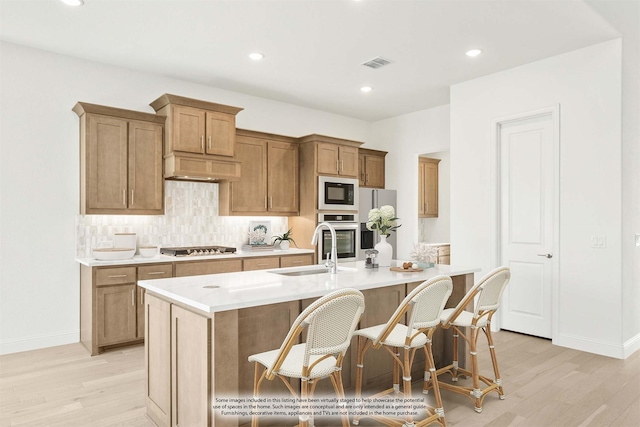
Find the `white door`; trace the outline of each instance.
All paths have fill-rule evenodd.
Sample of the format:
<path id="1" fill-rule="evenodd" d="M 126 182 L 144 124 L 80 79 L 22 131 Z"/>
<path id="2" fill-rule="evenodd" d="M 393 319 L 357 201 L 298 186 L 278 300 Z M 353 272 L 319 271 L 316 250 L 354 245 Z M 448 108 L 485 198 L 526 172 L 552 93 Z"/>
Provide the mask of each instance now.
<path id="1" fill-rule="evenodd" d="M 551 299 L 553 287 L 554 239 L 554 151 L 553 118 L 549 115 L 521 119 L 501 124 L 499 134 L 501 173 L 501 248 L 502 264 L 511 268 L 511 281 L 503 295 L 501 311 L 501 328 L 547 338 L 552 338 L 552 304 Z"/>

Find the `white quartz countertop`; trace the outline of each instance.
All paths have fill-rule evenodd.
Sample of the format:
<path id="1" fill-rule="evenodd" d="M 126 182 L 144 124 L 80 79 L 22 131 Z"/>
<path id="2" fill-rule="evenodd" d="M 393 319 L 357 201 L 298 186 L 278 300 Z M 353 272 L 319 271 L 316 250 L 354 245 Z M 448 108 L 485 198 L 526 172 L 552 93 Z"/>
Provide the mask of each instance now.
<path id="1" fill-rule="evenodd" d="M 154 257 L 143 257 L 137 254 L 132 258 L 121 260 L 102 261 L 94 258 L 76 258 L 76 261 L 84 265 L 91 267 L 113 266 L 158 263 L 210 260 L 259 257 L 280 256 L 311 254 L 315 252 L 310 249 L 304 249 L 292 248 L 288 250 L 275 250 L 246 252 L 238 251 L 232 254 L 224 254 L 204 256 L 170 256 L 159 254 Z"/>
<path id="2" fill-rule="evenodd" d="M 438 275 L 448 275 L 452 276 L 478 272 L 480 268 L 440 265 L 417 272 L 393 272 L 387 267 L 380 267 L 376 269 L 366 269 L 363 261 L 347 263 L 341 263 L 339 267 L 350 269 L 346 271 L 340 271 L 335 275 L 327 273 L 297 276 L 287 276 L 275 273 L 274 271 L 286 272 L 319 267 L 313 266 L 252 271 L 138 281 L 138 285 L 150 291 L 197 309 L 211 313 L 310 298 L 317 298 L 331 291 L 343 288 L 353 288 L 364 290 L 406 283 L 423 281 Z M 402 261 L 392 261 L 392 265 L 402 265 Z"/>
<path id="3" fill-rule="evenodd" d="M 420 242 L 428 246 L 443 246 L 450 245 L 450 243 L 449 242 L 443 243 L 445 242 L 441 243 L 424 242 Z"/>

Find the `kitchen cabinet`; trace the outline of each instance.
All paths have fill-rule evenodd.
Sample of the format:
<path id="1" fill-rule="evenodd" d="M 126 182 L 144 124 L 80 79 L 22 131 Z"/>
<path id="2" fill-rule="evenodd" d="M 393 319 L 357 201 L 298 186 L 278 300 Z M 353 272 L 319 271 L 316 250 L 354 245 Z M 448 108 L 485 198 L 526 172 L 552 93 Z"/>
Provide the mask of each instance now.
<path id="1" fill-rule="evenodd" d="M 81 341 L 94 356 L 110 346 L 141 342 L 144 338 L 144 289 L 136 286 L 136 280 L 155 278 L 165 278 L 173 276 L 173 265 L 169 263 L 138 266 L 106 267 L 99 267 L 93 268 L 81 265 Z"/>
<path id="2" fill-rule="evenodd" d="M 346 146 L 329 143 L 319 142 L 317 145 L 317 164 L 318 174 L 323 175 L 353 177 L 357 177 L 358 173 L 358 149 L 351 146 Z"/>
<path id="3" fill-rule="evenodd" d="M 233 259 L 221 260 L 207 260 L 188 262 L 183 262 L 175 263 L 175 277 L 191 276 L 222 273 L 237 272 L 242 271 L 242 259 L 238 258 Z"/>
<path id="4" fill-rule="evenodd" d="M 360 187 L 376 188 L 385 189 L 385 157 L 388 152 L 359 148 L 359 183 Z"/>
<path id="5" fill-rule="evenodd" d="M 243 261 L 243 271 L 248 271 L 280 268 L 280 261 L 279 257 L 252 257 L 250 258 L 245 258 Z"/>
<path id="6" fill-rule="evenodd" d="M 301 266 L 312 265 L 314 262 L 313 254 L 306 254 L 302 255 L 280 256 L 280 268 L 293 267 L 297 267 Z"/>
<path id="7" fill-rule="evenodd" d="M 240 163 L 233 159 L 235 151 L 235 116 L 243 109 L 234 107 L 165 93 L 150 104 L 159 116 L 167 117 L 164 143 L 165 153 L 165 178 L 217 182 L 215 181 L 240 178 Z"/>
<path id="8" fill-rule="evenodd" d="M 242 163 L 242 176 L 238 181 L 221 183 L 219 187 L 220 205 L 219 211 L 220 215 L 297 215 L 299 210 L 298 165 L 298 146 L 294 138 L 243 130 L 238 130 L 237 135 L 235 159 Z"/>
<path id="9" fill-rule="evenodd" d="M 162 161 L 163 151 L 162 142 L 165 118 L 151 114 L 79 102 L 72 108 L 80 118 L 80 159 L 81 163 L 80 184 L 80 214 L 164 214 L 163 170 Z"/>
<path id="10" fill-rule="evenodd" d="M 438 252 L 437 259 L 437 264 L 442 264 L 449 265 L 450 263 L 450 245 L 441 245 L 437 247 Z"/>
<path id="11" fill-rule="evenodd" d="M 420 157 L 418 165 L 419 176 L 418 189 L 418 201 L 419 207 L 418 218 L 433 218 L 438 217 L 438 167 L 439 159 L 435 159 Z"/>

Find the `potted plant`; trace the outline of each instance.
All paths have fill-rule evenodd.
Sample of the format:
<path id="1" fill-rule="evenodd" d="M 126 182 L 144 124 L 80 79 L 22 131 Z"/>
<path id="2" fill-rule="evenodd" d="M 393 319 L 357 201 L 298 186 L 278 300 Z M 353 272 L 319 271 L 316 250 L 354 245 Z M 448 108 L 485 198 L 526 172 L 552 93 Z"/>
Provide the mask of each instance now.
<path id="1" fill-rule="evenodd" d="M 290 228 L 289 230 L 282 234 L 283 235 L 278 235 L 274 237 L 273 244 L 275 244 L 279 242 L 280 248 L 283 250 L 288 250 L 290 247 L 290 243 L 293 243 L 297 248 L 297 244 L 291 236 L 292 231 Z"/>

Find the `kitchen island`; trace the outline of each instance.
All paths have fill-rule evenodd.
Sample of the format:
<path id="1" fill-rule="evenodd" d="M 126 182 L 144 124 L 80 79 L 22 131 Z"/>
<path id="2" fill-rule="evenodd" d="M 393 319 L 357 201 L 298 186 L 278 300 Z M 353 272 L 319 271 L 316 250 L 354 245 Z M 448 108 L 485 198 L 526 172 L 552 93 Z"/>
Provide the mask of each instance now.
<path id="1" fill-rule="evenodd" d="M 314 300 L 334 290 L 349 287 L 361 290 L 365 296 L 365 312 L 361 320 L 361 328 L 386 322 L 405 295 L 425 280 L 441 274 L 452 276 L 454 289 L 447 306 L 455 306 L 473 284 L 473 274 L 480 269 L 441 265 L 419 272 L 391 272 L 389 268 L 365 269 L 364 262 L 339 264 L 341 269 L 335 276 L 328 273 L 304 274 L 320 266 L 255 271 L 139 281 L 138 285 L 146 289 L 145 312 L 146 403 L 148 416 L 158 425 L 221 426 L 237 426 L 249 423 L 250 417 L 222 415 L 213 409 L 217 397 L 251 398 L 254 366 L 247 361 L 248 355 L 279 348 L 295 318 Z M 363 386 L 365 390 L 388 386 L 391 378 L 391 360 L 379 351 L 367 356 Z M 434 355 L 437 366 L 451 360 L 450 341 L 440 336 L 434 339 Z M 355 376 L 355 364 L 350 351 L 344 361 L 343 380 L 348 394 Z M 276 380 L 262 385 L 263 396 L 271 393 L 286 394 L 286 388 Z M 417 352 L 414 378 L 422 378 L 423 365 Z M 328 381 L 321 381 L 316 393 L 332 389 Z"/>

